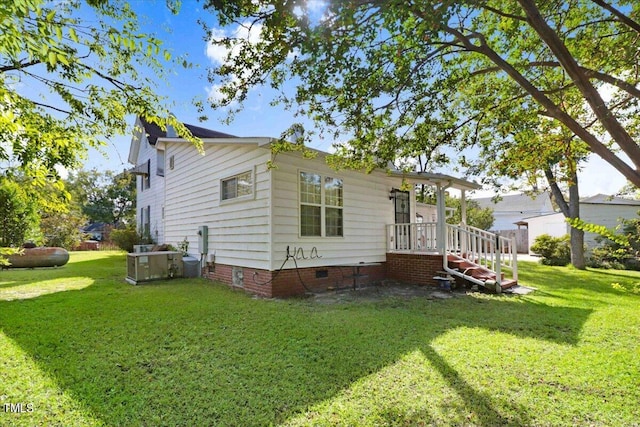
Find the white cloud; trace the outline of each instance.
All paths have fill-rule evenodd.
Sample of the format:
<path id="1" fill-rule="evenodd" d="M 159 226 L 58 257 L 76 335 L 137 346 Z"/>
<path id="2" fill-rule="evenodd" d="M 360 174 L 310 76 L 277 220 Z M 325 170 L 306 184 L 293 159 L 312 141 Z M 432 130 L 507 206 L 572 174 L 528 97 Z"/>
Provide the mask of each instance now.
<path id="1" fill-rule="evenodd" d="M 247 24 L 237 25 L 235 28 L 229 29 L 214 28 L 211 32 L 209 40 L 206 47 L 206 55 L 214 64 L 221 65 L 234 58 L 239 54 L 242 43 L 247 42 L 251 44 L 256 44 L 261 41 L 262 25 L 258 24 L 253 25 Z M 226 37 L 236 41 L 236 43 L 230 47 L 223 46 L 215 43 L 224 40 Z"/>
<path id="2" fill-rule="evenodd" d="M 215 28 L 211 30 L 209 41 L 208 40 L 205 53 L 214 65 L 223 65 L 238 56 L 242 45 L 247 42 L 254 45 L 261 41 L 262 25 L 259 24 L 251 25 L 247 23 L 229 29 Z M 224 96 L 220 90 L 226 83 L 216 83 L 205 89 L 210 102 L 215 102 L 222 100 Z M 226 46 L 214 43 L 226 39 L 227 38 L 232 40 L 232 46 Z M 231 76 L 226 84 L 232 84 L 239 83 L 239 76 Z M 249 68 L 245 71 L 249 72 Z"/>

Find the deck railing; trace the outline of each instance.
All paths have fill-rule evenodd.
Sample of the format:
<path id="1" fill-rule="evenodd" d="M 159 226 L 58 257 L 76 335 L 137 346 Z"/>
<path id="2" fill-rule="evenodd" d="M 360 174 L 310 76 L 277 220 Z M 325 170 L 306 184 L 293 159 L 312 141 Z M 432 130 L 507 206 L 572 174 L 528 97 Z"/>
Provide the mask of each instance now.
<path id="1" fill-rule="evenodd" d="M 445 252 L 468 260 L 495 272 L 497 277 L 501 277 L 502 269 L 509 269 L 513 279 L 517 280 L 517 260 L 516 241 L 481 229 L 465 225 L 457 225 L 447 224 L 446 231 Z M 438 224 L 434 222 L 425 223 L 387 224 L 387 251 L 394 252 L 429 253 L 440 252 L 437 240 L 437 230 Z"/>
<path id="2" fill-rule="evenodd" d="M 432 252 L 437 251 L 437 223 L 433 222 L 427 223 L 419 223 L 391 224 L 387 225 L 387 246 L 389 251 L 394 252 L 402 251 L 419 252 Z"/>
<path id="3" fill-rule="evenodd" d="M 512 279 L 517 280 L 517 258 L 516 241 L 481 229 L 466 225 L 457 225 L 447 224 L 447 237 L 446 252 L 468 260 L 476 264 L 496 272 L 497 277 L 501 277 L 502 269 L 505 268 L 511 270 Z"/>

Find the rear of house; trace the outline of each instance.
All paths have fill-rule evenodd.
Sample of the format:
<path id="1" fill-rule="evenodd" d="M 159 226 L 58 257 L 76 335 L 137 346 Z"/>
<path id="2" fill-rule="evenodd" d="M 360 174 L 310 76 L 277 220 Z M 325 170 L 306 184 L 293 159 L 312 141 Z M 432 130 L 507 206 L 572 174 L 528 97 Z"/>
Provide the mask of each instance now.
<path id="1" fill-rule="evenodd" d="M 272 159 L 271 138 L 255 137 L 237 137 L 187 125 L 203 142 L 203 152 L 199 152 L 193 144 L 178 137 L 168 129 L 165 133 L 141 121 L 143 132 L 133 137 L 130 159 L 138 176 L 139 228 L 150 233 L 156 243 L 167 243 L 179 248 L 199 260 L 203 275 L 255 294 L 271 297 L 301 294 L 305 292 L 358 286 L 364 282 L 375 282 L 387 278 L 433 285 L 438 282 L 433 278 L 446 266 L 447 240 L 460 256 L 487 255 L 486 249 L 496 242 L 493 236 L 476 237 L 485 243 L 463 243 L 459 236 L 460 231 L 471 232 L 462 225 L 448 234 L 445 222 L 444 191 L 448 188 L 467 189 L 478 188 L 477 184 L 442 174 L 375 170 L 372 174 L 349 170 L 336 171 L 327 166 L 324 153 L 318 151 L 315 159 L 305 159 L 298 153 L 280 153 L 275 160 L 275 168 L 267 167 Z M 415 222 L 417 208 L 413 188 L 416 183 L 434 186 L 439 194 L 435 222 Z"/>

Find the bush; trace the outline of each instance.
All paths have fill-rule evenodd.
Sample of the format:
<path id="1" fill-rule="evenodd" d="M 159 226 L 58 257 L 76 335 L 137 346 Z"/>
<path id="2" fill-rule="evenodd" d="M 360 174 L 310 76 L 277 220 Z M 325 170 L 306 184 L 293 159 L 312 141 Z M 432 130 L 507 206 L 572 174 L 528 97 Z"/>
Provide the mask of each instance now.
<path id="1" fill-rule="evenodd" d="M 532 251 L 542 256 L 541 263 L 545 265 L 556 266 L 565 266 L 571 262 L 571 255 L 569 235 L 567 235 L 560 237 L 553 237 L 547 234 L 544 234 L 537 237 L 531 247 Z"/>
<path id="2" fill-rule="evenodd" d="M 110 239 L 121 249 L 126 251 L 130 253 L 133 252 L 134 245 L 142 244 L 146 244 L 153 243 L 147 238 L 146 238 L 133 227 L 128 227 L 121 229 L 114 229 L 110 235 Z"/>
<path id="3" fill-rule="evenodd" d="M 588 266 L 596 268 L 615 269 L 640 270 L 640 219 L 624 219 L 618 227 L 619 233 L 627 241 L 624 244 L 619 241 L 614 241 L 608 238 L 603 238 L 595 239 L 602 242 L 602 246 L 594 249 L 590 255 L 588 262 Z"/>

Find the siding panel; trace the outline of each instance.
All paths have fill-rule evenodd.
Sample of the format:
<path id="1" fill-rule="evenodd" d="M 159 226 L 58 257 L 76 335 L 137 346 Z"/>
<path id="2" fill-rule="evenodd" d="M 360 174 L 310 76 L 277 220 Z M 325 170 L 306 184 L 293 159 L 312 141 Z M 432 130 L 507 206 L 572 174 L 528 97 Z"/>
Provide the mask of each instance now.
<path id="1" fill-rule="evenodd" d="M 269 202 L 270 172 L 265 165 L 270 156 L 269 150 L 252 145 L 210 145 L 206 147 L 204 155 L 199 154 L 191 144 L 171 143 L 167 146 L 167 158 L 174 156 L 175 169 L 166 171 L 167 178 L 165 215 L 166 221 L 166 242 L 176 245 L 186 239 L 189 243 L 189 253 L 199 258 L 197 228 L 203 225 L 208 226 L 209 238 L 208 237 L 209 255 L 214 255 L 217 263 L 256 268 L 267 268 L 269 257 Z M 247 171 L 252 171 L 254 180 L 254 193 L 252 198 L 243 200 L 220 201 L 220 180 Z"/>

